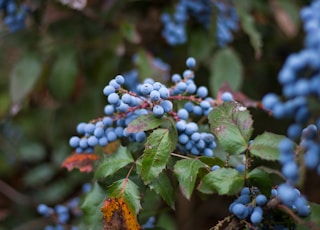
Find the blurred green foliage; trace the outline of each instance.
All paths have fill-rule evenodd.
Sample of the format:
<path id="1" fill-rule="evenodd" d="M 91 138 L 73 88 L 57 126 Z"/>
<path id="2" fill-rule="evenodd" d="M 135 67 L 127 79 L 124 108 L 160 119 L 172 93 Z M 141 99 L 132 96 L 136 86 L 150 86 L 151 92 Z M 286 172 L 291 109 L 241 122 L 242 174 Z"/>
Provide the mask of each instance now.
<path id="1" fill-rule="evenodd" d="M 271 1 L 242 0 L 237 3 L 242 21 L 241 30 L 235 34 L 235 40 L 227 49 L 221 49 L 215 45 L 213 32 L 204 30 L 192 21 L 188 27 L 188 43 L 175 47 L 169 46 L 161 36 L 160 14 L 173 8 L 175 1 L 147 0 L 118 1 L 114 0 L 90 0 L 83 9 L 77 10 L 58 1 L 38 0 L 27 1 L 32 12 L 27 16 L 27 29 L 10 34 L 1 25 L 0 38 L 0 172 L 1 177 L 0 192 L 0 229 L 40 229 L 48 222 L 36 213 L 36 208 L 39 203 L 46 203 L 50 205 L 65 201 L 80 193 L 82 184 L 89 181 L 92 176 L 76 171 L 68 172 L 59 165 L 72 151 L 68 144 L 69 137 L 75 133 L 75 127 L 79 122 L 102 116 L 106 100 L 102 93 L 102 89 L 115 75 L 136 68 L 139 72 L 141 80 L 149 76 L 161 81 L 167 81 L 167 73 L 152 64 L 154 58 L 159 57 L 171 66 L 171 73 L 180 72 L 185 68 L 185 59 L 189 56 L 194 56 L 198 62 L 196 82 L 208 86 L 214 98 L 224 80 L 228 80 L 232 89 L 243 92 L 257 101 L 267 92 L 280 90 L 276 80 L 277 72 L 288 54 L 299 49 L 302 45 L 302 36 L 298 18 L 298 10 L 308 1 L 275 0 Z M 283 133 L 287 122 L 276 121 L 257 111 L 253 111 L 255 118 L 255 132 L 265 130 Z M 160 225 L 174 226 L 172 220 L 165 212 L 161 217 Z M 289 19 L 288 23 L 277 20 L 277 13 L 284 13 Z M 185 220 L 183 216 L 176 216 L 177 223 L 181 223 Z M 208 220 L 200 217 L 201 226 L 205 226 Z M 101 195 L 96 186 L 91 194 Z M 271 2 L 277 2 L 281 7 L 275 9 Z M 146 212 L 152 213 L 152 208 L 145 206 Z M 199 209 L 209 209 L 200 205 Z M 215 219 L 221 217 L 217 213 Z M 200 224 L 195 221 L 193 226 Z M 186 202 L 181 199 L 177 202 Z M 288 32 L 290 25 L 292 30 Z"/>

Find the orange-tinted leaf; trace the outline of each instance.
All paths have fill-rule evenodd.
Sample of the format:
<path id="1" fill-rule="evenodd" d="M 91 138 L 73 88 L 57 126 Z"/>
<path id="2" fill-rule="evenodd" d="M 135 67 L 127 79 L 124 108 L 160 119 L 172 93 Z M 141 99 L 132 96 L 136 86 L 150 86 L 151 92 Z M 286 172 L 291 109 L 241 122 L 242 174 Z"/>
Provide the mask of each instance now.
<path id="1" fill-rule="evenodd" d="M 104 229 L 107 230 L 140 230 L 141 228 L 137 220 L 135 213 L 131 210 L 130 209 L 126 203 L 123 198 L 109 198 L 104 201 L 104 204 L 102 208 L 101 206 L 101 210 L 103 214 L 104 224 Z"/>
<path id="2" fill-rule="evenodd" d="M 249 98 L 241 92 L 236 91 L 232 90 L 228 83 L 226 81 L 220 88 L 218 92 L 217 99 L 217 104 L 223 103 L 221 97 L 224 92 L 230 92 L 235 100 L 243 104 L 244 106 L 249 107 L 256 107 L 260 108 L 260 106 L 261 106 L 259 102 Z"/>
<path id="3" fill-rule="evenodd" d="M 91 172 L 92 170 L 92 166 L 93 162 L 99 159 L 99 156 L 95 154 L 81 153 L 75 153 L 73 154 L 67 158 L 66 158 L 62 164 L 62 167 L 64 167 L 68 169 L 70 171 L 75 168 L 77 168 L 82 172 Z"/>
<path id="4" fill-rule="evenodd" d="M 115 141 L 110 143 L 103 148 L 103 152 L 107 154 L 111 154 L 115 152 L 118 148 L 120 145 L 120 141 L 118 140 Z"/>

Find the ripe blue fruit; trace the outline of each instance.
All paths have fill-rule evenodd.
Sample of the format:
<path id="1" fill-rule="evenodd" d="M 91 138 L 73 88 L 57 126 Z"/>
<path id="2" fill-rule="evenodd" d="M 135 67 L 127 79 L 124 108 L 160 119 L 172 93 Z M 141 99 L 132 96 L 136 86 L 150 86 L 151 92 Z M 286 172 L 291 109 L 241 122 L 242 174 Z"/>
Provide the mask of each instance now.
<path id="1" fill-rule="evenodd" d="M 155 105 L 153 108 L 153 114 L 157 117 L 161 117 L 163 116 L 165 112 L 162 106 L 160 105 Z"/>
<path id="2" fill-rule="evenodd" d="M 173 107 L 173 105 L 171 101 L 167 100 L 162 100 L 164 101 L 161 101 L 160 105 L 162 106 L 165 112 L 169 112 L 172 111 Z"/>
<path id="3" fill-rule="evenodd" d="M 262 220 L 262 216 L 259 212 L 255 212 L 255 211 L 251 214 L 250 219 L 251 221 L 254 225 L 259 224 Z"/>
<path id="4" fill-rule="evenodd" d="M 71 137 L 69 141 L 69 145 L 74 148 L 78 147 L 79 146 L 80 138 L 76 136 L 72 136 L 74 137 Z"/>
<path id="5" fill-rule="evenodd" d="M 262 194 L 259 194 L 256 198 L 256 204 L 260 206 L 262 206 L 266 204 L 267 200 L 266 196 Z"/>
<path id="6" fill-rule="evenodd" d="M 152 101 L 158 101 L 160 98 L 160 93 L 156 90 L 152 90 L 150 94 L 150 97 Z"/>
<path id="7" fill-rule="evenodd" d="M 196 64 L 196 60 L 192 57 L 189 57 L 186 61 L 186 66 L 189 68 L 194 68 Z"/>
<path id="8" fill-rule="evenodd" d="M 104 95 L 108 96 L 112 93 L 115 93 L 115 88 L 113 86 L 107 85 L 103 90 Z"/>
<path id="9" fill-rule="evenodd" d="M 116 93 L 111 93 L 108 97 L 108 102 L 111 104 L 117 104 L 119 101 L 119 95 Z"/>
<path id="10" fill-rule="evenodd" d="M 204 86 L 202 86 L 198 88 L 197 92 L 197 96 L 202 97 L 200 98 L 205 98 L 208 94 L 208 89 Z"/>

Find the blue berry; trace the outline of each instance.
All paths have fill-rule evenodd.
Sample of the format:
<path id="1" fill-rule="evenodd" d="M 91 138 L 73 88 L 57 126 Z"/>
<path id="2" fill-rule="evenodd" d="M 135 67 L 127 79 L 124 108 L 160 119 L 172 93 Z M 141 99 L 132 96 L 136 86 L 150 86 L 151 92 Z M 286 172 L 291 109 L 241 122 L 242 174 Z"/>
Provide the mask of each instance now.
<path id="1" fill-rule="evenodd" d="M 88 139 L 88 145 L 92 147 L 95 147 L 98 143 L 98 138 L 95 136 L 90 136 Z"/>
<path id="2" fill-rule="evenodd" d="M 103 89 L 103 93 L 107 96 L 108 96 L 112 93 L 115 93 L 115 88 L 112 86 L 108 85 Z"/>
<path id="3" fill-rule="evenodd" d="M 163 87 L 159 89 L 160 96 L 162 99 L 166 99 L 170 96 L 170 92 L 169 91 L 166 87 Z"/>
<path id="4" fill-rule="evenodd" d="M 71 147 L 75 148 L 79 146 L 80 138 L 76 136 L 74 136 L 70 138 L 69 143 Z"/>
<path id="5" fill-rule="evenodd" d="M 149 95 L 153 89 L 153 86 L 151 84 L 147 83 L 144 84 L 140 87 L 140 91 L 142 95 Z"/>
<path id="6" fill-rule="evenodd" d="M 229 92 L 224 92 L 221 97 L 222 101 L 226 102 L 231 101 L 235 100 L 233 99 L 233 95 Z"/>
<path id="7" fill-rule="evenodd" d="M 253 211 L 253 212 L 250 217 L 250 221 L 255 225 L 260 223 L 262 220 L 262 214 L 256 211 Z"/>
<path id="8" fill-rule="evenodd" d="M 173 74 L 172 77 L 172 81 L 175 83 L 177 83 L 181 81 L 181 76 L 178 74 Z"/>
<path id="9" fill-rule="evenodd" d="M 123 85 L 125 82 L 125 80 L 123 76 L 121 75 L 117 75 L 115 78 L 116 83 L 120 85 Z"/>
<path id="10" fill-rule="evenodd" d="M 153 108 L 153 114 L 157 117 L 161 117 L 163 116 L 165 112 L 162 106 L 160 105 L 155 105 Z"/>
<path id="11" fill-rule="evenodd" d="M 85 133 L 85 129 L 86 123 L 82 122 L 83 123 L 79 123 L 77 126 L 77 128 L 76 128 L 78 133 L 80 134 L 84 134 Z"/>
<path id="12" fill-rule="evenodd" d="M 211 167 L 211 171 L 217 171 L 215 170 L 220 169 L 220 166 L 219 165 L 215 165 Z"/>
<path id="13" fill-rule="evenodd" d="M 93 134 L 93 133 L 95 129 L 95 125 L 90 123 L 88 124 L 86 124 L 85 128 L 84 126 L 84 130 L 86 134 Z"/>
<path id="14" fill-rule="evenodd" d="M 191 84 L 187 84 L 186 91 L 188 94 L 194 94 L 196 92 L 197 88 L 197 86 L 193 83 L 189 83 Z"/>
<path id="15" fill-rule="evenodd" d="M 116 93 L 111 93 L 108 97 L 108 101 L 109 103 L 114 105 L 115 104 L 119 103 L 119 95 Z"/>
<path id="16" fill-rule="evenodd" d="M 196 64 L 196 60 L 192 57 L 189 57 L 186 61 L 186 66 L 189 68 L 194 68 Z"/>
<path id="17" fill-rule="evenodd" d="M 266 204 L 267 200 L 266 196 L 262 194 L 259 194 L 256 198 L 256 204 L 260 206 L 262 206 Z"/>
<path id="18" fill-rule="evenodd" d="M 112 142 L 116 140 L 117 138 L 117 134 L 116 136 L 115 132 L 111 131 L 107 132 L 106 134 L 108 141 L 108 142 Z"/>
<path id="19" fill-rule="evenodd" d="M 165 112 L 169 112 L 172 111 L 173 107 L 173 105 L 171 101 L 167 100 L 162 100 L 164 101 L 161 101 L 160 105 L 162 106 Z"/>
<path id="20" fill-rule="evenodd" d="M 187 120 L 189 115 L 188 111 L 184 109 L 179 109 L 177 114 L 180 119 Z"/>
<path id="21" fill-rule="evenodd" d="M 132 101 L 131 96 L 131 95 L 126 93 L 124 94 L 123 94 L 121 98 L 122 102 L 127 104 L 131 104 Z"/>
<path id="22" fill-rule="evenodd" d="M 111 105 L 106 105 L 104 108 L 104 113 L 107 115 L 112 115 L 115 111 L 114 107 Z"/>
<path id="23" fill-rule="evenodd" d="M 152 90 L 150 94 L 150 97 L 152 101 L 158 101 L 160 98 L 160 93 L 158 91 L 154 90 Z"/>
<path id="24" fill-rule="evenodd" d="M 208 89 L 206 87 L 202 86 L 198 88 L 197 91 L 197 96 L 199 96 L 201 98 L 205 98 L 208 94 Z"/>

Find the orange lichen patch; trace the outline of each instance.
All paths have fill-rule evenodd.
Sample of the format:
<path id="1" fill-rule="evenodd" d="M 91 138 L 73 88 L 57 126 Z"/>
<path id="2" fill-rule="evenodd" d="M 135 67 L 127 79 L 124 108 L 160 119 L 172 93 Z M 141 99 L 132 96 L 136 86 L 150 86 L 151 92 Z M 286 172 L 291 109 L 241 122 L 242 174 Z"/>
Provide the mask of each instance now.
<path id="1" fill-rule="evenodd" d="M 92 170 L 92 168 L 93 162 L 99 159 L 99 156 L 95 154 L 81 153 L 75 153 L 65 159 L 62 164 L 62 167 L 64 167 L 68 169 L 70 171 L 75 168 L 77 168 L 82 172 L 91 172 Z"/>
<path id="2" fill-rule="evenodd" d="M 120 145 L 120 141 L 118 140 L 115 141 L 110 143 L 103 148 L 103 152 L 106 154 L 111 154 L 115 152 L 118 148 Z"/>
<path id="3" fill-rule="evenodd" d="M 124 200 L 123 198 L 109 198 L 104 201 L 104 205 L 100 208 L 103 214 L 104 222 L 104 229 L 107 230 L 140 230 L 141 228 L 134 213 L 128 206 Z"/>

